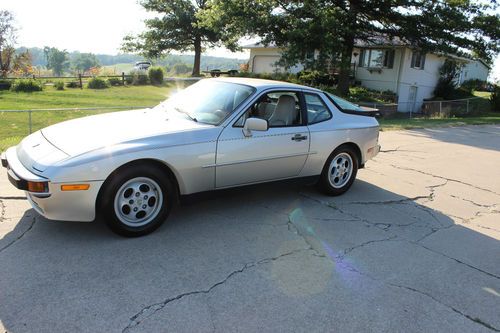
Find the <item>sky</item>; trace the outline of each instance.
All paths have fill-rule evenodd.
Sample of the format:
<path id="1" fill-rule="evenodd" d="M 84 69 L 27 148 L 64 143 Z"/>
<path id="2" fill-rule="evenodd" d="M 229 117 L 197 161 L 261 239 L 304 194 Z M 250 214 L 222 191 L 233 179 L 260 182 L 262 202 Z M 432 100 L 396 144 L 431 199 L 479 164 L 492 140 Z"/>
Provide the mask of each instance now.
<path id="1" fill-rule="evenodd" d="M 143 20 L 152 16 L 139 5 L 137 0 L 0 0 L 0 10 L 5 9 L 14 13 L 19 30 L 17 46 L 36 47 L 52 46 L 70 51 L 74 51 L 109 54 L 117 54 L 124 36 L 128 34 L 141 32 L 144 28 Z M 249 56 L 248 51 L 233 53 L 223 48 L 209 49 L 203 54 L 216 56 L 245 59 Z M 500 54 L 495 59 L 491 75 L 494 81 L 500 80 Z"/>
<path id="2" fill-rule="evenodd" d="M 139 5 L 137 0 L 0 0 L 0 10 L 5 9 L 13 12 L 19 29 L 18 33 L 17 46 L 36 47 L 50 46 L 71 51 L 75 51 L 108 54 L 117 54 L 124 36 L 128 34 L 141 32 L 144 28 L 143 20 L 152 16 Z M 205 54 L 210 55 L 244 59 L 248 58 L 248 52 L 233 53 L 223 48 L 208 50 Z"/>

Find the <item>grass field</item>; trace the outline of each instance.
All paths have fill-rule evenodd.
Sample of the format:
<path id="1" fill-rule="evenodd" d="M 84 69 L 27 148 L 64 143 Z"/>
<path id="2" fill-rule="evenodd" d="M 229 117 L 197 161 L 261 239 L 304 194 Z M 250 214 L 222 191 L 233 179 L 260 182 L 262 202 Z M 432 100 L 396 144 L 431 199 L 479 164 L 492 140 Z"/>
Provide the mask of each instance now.
<path id="1" fill-rule="evenodd" d="M 128 73 L 134 68 L 134 64 L 128 63 L 120 63 L 118 64 L 110 65 L 102 67 L 103 71 L 104 72 L 109 73 L 113 73 L 117 75 L 121 75 L 123 71 L 126 75 Z"/>
<path id="2" fill-rule="evenodd" d="M 122 107 L 126 109 L 130 107 L 147 107 L 156 105 L 167 97 L 171 91 L 178 88 L 174 83 L 163 87 L 143 86 L 114 87 L 102 90 L 80 89 L 67 89 L 63 91 L 59 91 L 47 86 L 43 92 L 31 93 L 15 93 L 7 91 L 0 91 L 0 152 L 8 147 L 16 144 L 25 136 L 29 134 L 28 113 L 1 112 L 4 110 L 17 110 L 61 108 L 112 107 Z M 500 113 L 487 113 L 481 116 L 448 118 L 412 118 L 380 119 L 382 131 L 419 128 L 490 124 L 500 124 Z M 32 112 L 32 127 L 34 131 L 52 124 L 73 118 L 104 112 L 110 112 L 110 110 L 98 110 L 94 111 L 54 111 Z"/>
<path id="3" fill-rule="evenodd" d="M 7 91 L 0 91 L 0 152 L 8 147 L 16 144 L 25 136 L 29 134 L 28 113 L 8 112 L 2 112 L 2 110 L 24 110 L 33 109 L 66 108 L 111 107 L 122 107 L 126 109 L 130 107 L 147 107 L 156 105 L 165 99 L 175 87 L 175 84 L 161 87 L 144 86 L 115 87 L 103 90 L 79 89 L 68 89 L 60 91 L 47 87 L 43 92 L 31 93 L 15 93 Z M 94 111 L 54 111 L 32 112 L 32 127 L 33 131 L 37 130 L 55 123 L 70 119 L 103 112 L 110 112 L 110 110 L 96 110 Z"/>

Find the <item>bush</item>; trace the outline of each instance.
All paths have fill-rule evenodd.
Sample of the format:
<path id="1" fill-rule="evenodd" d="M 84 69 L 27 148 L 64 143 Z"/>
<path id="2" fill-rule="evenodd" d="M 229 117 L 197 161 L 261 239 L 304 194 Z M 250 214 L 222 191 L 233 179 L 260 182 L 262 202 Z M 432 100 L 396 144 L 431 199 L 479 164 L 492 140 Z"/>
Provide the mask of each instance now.
<path id="1" fill-rule="evenodd" d="M 159 67 L 150 67 L 148 71 L 148 73 L 149 81 L 154 85 L 161 85 L 163 82 L 164 76 L 164 72 L 163 68 Z"/>
<path id="2" fill-rule="evenodd" d="M 70 81 L 66 83 L 66 87 L 69 88 L 79 88 L 80 86 L 78 81 Z"/>
<path id="3" fill-rule="evenodd" d="M 111 87 L 112 86 L 119 86 L 123 85 L 122 79 L 117 77 L 111 77 L 107 79 L 107 80 Z"/>
<path id="4" fill-rule="evenodd" d="M 57 90 L 64 90 L 64 82 L 62 81 L 56 81 L 54 84 L 54 88 Z"/>
<path id="5" fill-rule="evenodd" d="M 0 80 L 0 91 L 3 90 L 9 90 L 12 84 L 10 80 Z"/>
<path id="6" fill-rule="evenodd" d="M 147 74 L 143 71 L 138 71 L 132 70 L 134 71 L 129 72 L 130 77 L 127 77 L 127 82 L 128 84 L 137 85 L 146 85 L 149 83 L 149 79 Z"/>
<path id="7" fill-rule="evenodd" d="M 10 88 L 11 91 L 18 92 L 32 92 L 41 91 L 43 90 L 43 86 L 41 82 L 34 79 L 16 79 L 12 84 Z"/>
<path id="8" fill-rule="evenodd" d="M 490 97 L 490 99 L 492 111 L 499 112 L 500 112 L 500 86 L 496 85 L 495 85 L 492 93 Z"/>
<path id="9" fill-rule="evenodd" d="M 477 79 L 471 79 L 463 82 L 460 86 L 460 88 L 464 88 L 463 89 L 468 91 L 471 93 L 474 91 L 480 91 L 485 90 L 487 86 L 487 82 Z"/>
<path id="10" fill-rule="evenodd" d="M 109 87 L 109 83 L 105 80 L 101 78 L 97 77 L 93 77 L 93 78 L 89 80 L 87 87 L 90 89 L 104 89 Z"/>

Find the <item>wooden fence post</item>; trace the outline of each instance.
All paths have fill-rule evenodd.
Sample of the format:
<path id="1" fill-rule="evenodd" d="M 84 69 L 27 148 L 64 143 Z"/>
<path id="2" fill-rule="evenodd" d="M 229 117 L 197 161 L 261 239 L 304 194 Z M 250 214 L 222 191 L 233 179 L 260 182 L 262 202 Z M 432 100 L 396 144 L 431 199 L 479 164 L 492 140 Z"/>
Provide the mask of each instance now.
<path id="1" fill-rule="evenodd" d="M 83 75 L 79 73 L 78 76 L 80 87 L 82 89 L 83 89 L 82 76 Z"/>
<path id="2" fill-rule="evenodd" d="M 122 85 L 125 86 L 125 74 L 126 73 L 122 72 Z"/>

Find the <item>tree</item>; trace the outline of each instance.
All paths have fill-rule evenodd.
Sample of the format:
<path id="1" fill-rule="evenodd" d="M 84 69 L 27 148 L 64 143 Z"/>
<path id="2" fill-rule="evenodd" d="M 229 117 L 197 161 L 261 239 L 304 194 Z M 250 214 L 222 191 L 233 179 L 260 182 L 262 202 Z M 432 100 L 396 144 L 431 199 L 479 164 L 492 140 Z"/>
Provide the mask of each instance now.
<path id="1" fill-rule="evenodd" d="M 492 14 L 497 7 L 495 0 L 491 4 L 478 0 L 318 0 L 294 1 L 271 0 L 214 0 L 209 13 L 204 13 L 202 25 L 210 28 L 217 27 L 241 36 L 246 34 L 259 36 L 265 44 L 273 43 L 285 49 L 282 61 L 289 65 L 305 61 L 306 65 L 322 67 L 328 61 L 334 61 L 340 68 L 338 90 L 346 95 L 348 88 L 352 53 L 356 41 L 379 44 L 382 36 L 387 40 L 398 40 L 426 52 L 438 52 L 463 54 L 465 50 L 475 51 L 483 58 L 489 58 L 500 50 L 500 22 L 498 14 Z M 307 65 L 307 53 L 315 50 L 319 52 L 319 57 Z"/>
<path id="2" fill-rule="evenodd" d="M 199 17 L 203 11 L 208 10 L 211 5 L 211 0 L 142 0 L 140 3 L 146 10 L 158 13 L 160 16 L 145 21 L 147 30 L 137 36 L 130 35 L 125 37 L 122 49 L 127 52 L 138 52 L 149 58 L 158 58 L 164 55 L 170 51 L 194 51 L 194 62 L 192 72 L 192 76 L 199 76 L 201 55 L 204 47 L 218 45 L 223 41 L 228 48 L 236 49 L 236 41 L 233 36 L 221 30 L 212 29 L 199 24 Z"/>
<path id="3" fill-rule="evenodd" d="M 10 71 L 13 59 L 15 55 L 15 50 L 13 46 L 16 40 L 16 29 L 14 25 L 14 18 L 12 14 L 8 11 L 4 10 L 0 10 L 0 77 L 6 77 Z"/>
<path id="4" fill-rule="evenodd" d="M 44 47 L 44 52 L 47 63 L 47 68 L 52 70 L 54 76 L 61 76 L 65 70 L 69 69 L 69 63 L 68 52 L 65 50 L 60 50 L 54 47 Z"/>
<path id="5" fill-rule="evenodd" d="M 78 72 L 83 73 L 87 71 L 92 68 L 95 68 L 100 67 L 100 63 L 96 56 L 97 55 L 95 55 L 91 53 L 79 53 L 75 54 L 71 62 L 72 62 L 72 67 Z"/>
<path id="6" fill-rule="evenodd" d="M 455 89 L 457 85 L 457 79 L 459 78 L 460 72 L 462 66 L 455 61 L 450 59 L 446 59 L 441 67 L 440 66 L 439 72 L 440 76 L 436 85 L 434 92 L 434 97 L 439 97 L 447 99 L 452 98 Z"/>

